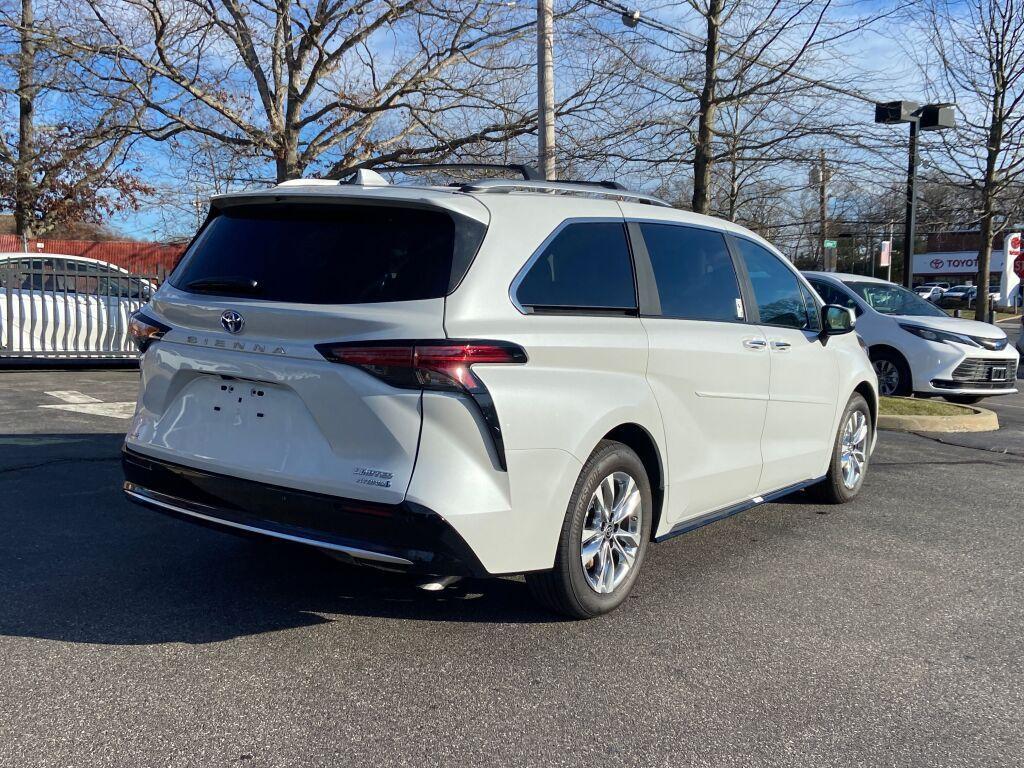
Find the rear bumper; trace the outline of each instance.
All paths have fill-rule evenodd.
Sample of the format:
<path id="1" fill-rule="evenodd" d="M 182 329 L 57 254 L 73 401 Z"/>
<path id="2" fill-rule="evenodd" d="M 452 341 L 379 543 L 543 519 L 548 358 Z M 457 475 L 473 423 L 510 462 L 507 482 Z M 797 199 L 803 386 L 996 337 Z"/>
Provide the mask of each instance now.
<path id="1" fill-rule="evenodd" d="M 487 572 L 466 542 L 440 515 L 411 501 L 398 504 L 379 504 L 291 489 L 209 472 L 145 456 L 126 447 L 121 451 L 125 480 L 123 489 L 130 500 L 145 507 L 189 521 L 237 533 L 262 535 L 331 550 L 357 562 L 430 574 L 486 576 Z"/>

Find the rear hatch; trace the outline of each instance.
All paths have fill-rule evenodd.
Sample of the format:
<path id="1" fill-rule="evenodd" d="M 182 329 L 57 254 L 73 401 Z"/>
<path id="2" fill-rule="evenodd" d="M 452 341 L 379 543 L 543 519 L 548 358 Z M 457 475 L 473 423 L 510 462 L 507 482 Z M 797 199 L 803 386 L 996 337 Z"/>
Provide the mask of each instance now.
<path id="1" fill-rule="evenodd" d="M 444 338 L 444 300 L 467 271 L 486 230 L 486 209 L 472 198 L 421 191 L 418 200 L 402 200 L 389 193 L 361 198 L 341 194 L 240 196 L 217 201 L 209 219 L 178 267 L 142 312 L 169 330 L 145 353 L 139 407 L 127 439 L 128 448 L 189 466 L 281 486 L 392 504 L 404 499 L 414 465 L 421 423 L 420 391 L 395 388 L 357 367 L 329 361 L 316 349 L 316 344 Z"/>

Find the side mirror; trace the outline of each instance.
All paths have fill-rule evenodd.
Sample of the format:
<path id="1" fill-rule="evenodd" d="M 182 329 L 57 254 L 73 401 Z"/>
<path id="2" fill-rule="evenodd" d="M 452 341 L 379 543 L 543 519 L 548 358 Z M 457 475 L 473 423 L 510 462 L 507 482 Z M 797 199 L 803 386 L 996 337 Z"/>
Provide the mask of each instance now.
<path id="1" fill-rule="evenodd" d="M 855 329 L 856 321 L 856 315 L 852 309 L 838 305 L 830 304 L 822 307 L 821 311 L 822 327 L 822 332 L 824 336 L 839 335 L 849 333 Z"/>

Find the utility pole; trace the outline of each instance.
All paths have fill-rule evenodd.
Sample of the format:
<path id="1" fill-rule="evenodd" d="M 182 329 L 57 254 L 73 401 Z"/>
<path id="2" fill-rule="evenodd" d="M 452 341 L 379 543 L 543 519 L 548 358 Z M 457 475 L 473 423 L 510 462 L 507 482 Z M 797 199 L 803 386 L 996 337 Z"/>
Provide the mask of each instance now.
<path id="1" fill-rule="evenodd" d="M 538 93 L 538 161 L 539 169 L 547 180 L 556 180 L 555 155 L 555 132 L 554 119 L 555 107 L 553 57 L 553 0 L 537 0 L 537 71 Z"/>
<path id="2" fill-rule="evenodd" d="M 836 270 L 836 265 L 834 257 L 834 251 L 831 255 L 825 245 L 827 237 L 827 203 L 829 172 L 826 162 L 824 148 L 819 150 L 819 165 L 817 173 L 819 188 L 819 246 L 821 251 L 823 270 L 827 272 Z"/>

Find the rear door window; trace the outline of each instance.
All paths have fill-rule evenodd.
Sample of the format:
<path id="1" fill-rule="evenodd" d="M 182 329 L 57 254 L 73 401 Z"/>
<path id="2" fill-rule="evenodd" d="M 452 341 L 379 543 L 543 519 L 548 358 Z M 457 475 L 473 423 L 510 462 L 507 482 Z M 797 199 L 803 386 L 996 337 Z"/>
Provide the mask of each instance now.
<path id="1" fill-rule="evenodd" d="M 717 321 L 742 321 L 744 317 L 743 308 L 736 271 L 724 237 L 721 233 L 698 228 L 667 224 L 642 223 L 640 227 L 650 259 L 657 287 L 662 316 L 687 319 Z"/>
<path id="2" fill-rule="evenodd" d="M 623 222 L 579 222 L 569 224 L 560 230 L 533 262 L 516 289 L 516 298 L 521 306 L 538 310 L 635 310 L 637 305 L 633 269 Z"/>
<path id="3" fill-rule="evenodd" d="M 180 290 L 234 297 L 240 296 L 276 302 L 320 304 L 353 304 L 405 301 L 439 298 L 451 292 L 464 277 L 486 231 L 481 223 L 436 210 L 370 205 L 259 204 L 227 208 L 209 222 L 169 281 Z"/>

